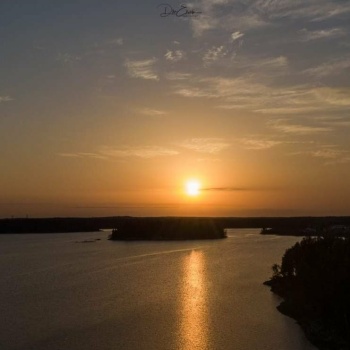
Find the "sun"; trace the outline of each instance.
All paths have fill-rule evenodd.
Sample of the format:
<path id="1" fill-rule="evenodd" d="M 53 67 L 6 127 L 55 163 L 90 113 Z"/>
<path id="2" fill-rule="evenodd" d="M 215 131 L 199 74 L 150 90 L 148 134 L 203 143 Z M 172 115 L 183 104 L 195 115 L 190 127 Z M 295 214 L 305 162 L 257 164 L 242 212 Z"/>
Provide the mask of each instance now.
<path id="1" fill-rule="evenodd" d="M 195 196 L 199 195 L 200 191 L 200 182 L 196 180 L 190 180 L 186 182 L 186 194 L 190 196 Z"/>

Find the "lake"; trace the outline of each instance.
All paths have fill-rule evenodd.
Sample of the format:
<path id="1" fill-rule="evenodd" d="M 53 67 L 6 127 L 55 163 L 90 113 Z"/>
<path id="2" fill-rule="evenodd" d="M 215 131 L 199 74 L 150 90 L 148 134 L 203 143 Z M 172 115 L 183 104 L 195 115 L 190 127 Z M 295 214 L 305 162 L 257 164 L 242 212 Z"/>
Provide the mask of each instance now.
<path id="1" fill-rule="evenodd" d="M 228 230 L 229 237 L 225 240 L 162 242 L 119 242 L 107 240 L 108 232 L 10 235 L 0 235 L 0 350 L 59 350 L 174 349 L 193 350 L 197 349 L 272 350 L 308 350 L 315 349 L 305 338 L 301 330 L 294 320 L 280 314 L 276 308 L 280 300 L 263 283 L 271 274 L 271 264 L 279 262 L 285 250 L 301 239 L 296 237 L 262 236 L 254 229 Z M 84 240 L 92 240 L 101 239 L 92 243 L 83 243 Z"/>

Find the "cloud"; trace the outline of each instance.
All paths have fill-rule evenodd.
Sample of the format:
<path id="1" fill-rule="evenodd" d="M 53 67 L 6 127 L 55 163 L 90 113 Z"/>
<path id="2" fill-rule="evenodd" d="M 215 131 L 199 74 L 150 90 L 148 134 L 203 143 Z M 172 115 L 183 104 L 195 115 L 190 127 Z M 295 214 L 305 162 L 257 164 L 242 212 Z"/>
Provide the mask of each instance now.
<path id="1" fill-rule="evenodd" d="M 340 16 L 343 14 L 350 12 L 350 8 L 349 3 L 324 0 L 310 0 L 306 1 L 302 0 L 272 0 L 268 1 L 264 0 L 259 0 L 252 3 L 250 9 L 257 12 L 271 20 L 278 19 L 284 19 L 289 18 L 293 20 L 302 19 L 307 19 L 311 21 L 321 21 L 330 18 Z"/>
<path id="2" fill-rule="evenodd" d="M 58 153 L 59 156 L 69 158 L 91 158 L 105 160 L 107 159 L 107 157 L 103 155 L 97 153 L 85 152 L 77 152 L 75 153 Z"/>
<path id="3" fill-rule="evenodd" d="M 0 96 L 0 103 L 5 102 L 14 101 L 12 100 L 14 99 L 9 96 Z"/>
<path id="4" fill-rule="evenodd" d="M 318 88 L 313 90 L 313 93 L 315 96 L 319 101 L 323 101 L 328 104 L 337 106 L 342 107 L 350 107 L 350 88 L 337 88 L 321 87 L 323 88 Z"/>
<path id="5" fill-rule="evenodd" d="M 164 147 L 158 146 L 130 147 L 126 146 L 119 148 L 115 148 L 106 146 L 102 146 L 98 151 L 94 152 L 83 152 L 61 153 L 57 154 L 62 157 L 75 158 L 92 158 L 106 160 L 114 158 L 122 158 L 131 157 L 148 159 L 157 157 L 166 156 L 174 156 L 179 154 L 179 152 L 175 150 Z"/>
<path id="6" fill-rule="evenodd" d="M 325 116 L 319 116 L 321 117 L 315 117 L 314 119 L 319 122 L 325 125 L 328 125 L 334 127 L 350 127 L 350 120 L 346 117 Z"/>
<path id="7" fill-rule="evenodd" d="M 296 152 L 292 155 L 306 155 L 325 160 L 325 165 L 342 164 L 349 163 L 350 161 L 350 151 L 342 149 L 339 149 L 337 145 L 320 145 L 318 149 L 311 150 L 307 151 Z"/>
<path id="8" fill-rule="evenodd" d="M 108 44 L 113 44 L 118 46 L 122 46 L 124 43 L 124 39 L 121 37 L 114 39 L 109 41 Z"/>
<path id="9" fill-rule="evenodd" d="M 312 75 L 320 78 L 332 75 L 341 73 L 346 69 L 350 68 L 350 57 L 341 57 L 343 58 L 339 58 L 331 60 L 313 68 L 309 68 L 304 70 L 303 73 L 306 74 Z"/>
<path id="10" fill-rule="evenodd" d="M 76 62 L 81 60 L 81 57 L 77 55 L 73 55 L 68 53 L 59 53 L 57 56 L 56 61 L 61 62 L 65 64 L 68 64 Z"/>
<path id="11" fill-rule="evenodd" d="M 163 116 L 167 114 L 168 113 L 162 110 L 153 109 L 145 107 L 146 108 L 143 108 L 137 109 L 138 112 L 145 115 L 155 117 L 159 117 Z"/>
<path id="12" fill-rule="evenodd" d="M 271 127 L 281 132 L 300 135 L 305 135 L 321 133 L 332 131 L 333 129 L 329 127 L 314 126 L 297 124 L 289 124 L 284 120 L 276 120 L 274 121 L 270 121 L 269 124 Z"/>
<path id="13" fill-rule="evenodd" d="M 223 139 L 219 138 L 192 138 L 194 139 L 190 139 L 186 140 L 179 144 L 179 146 L 198 152 L 205 153 L 214 154 L 219 152 L 229 147 L 231 145 Z"/>
<path id="14" fill-rule="evenodd" d="M 167 80 L 184 80 L 188 79 L 193 75 L 189 73 L 173 72 L 169 72 L 168 74 L 167 72 L 165 76 Z"/>
<path id="15" fill-rule="evenodd" d="M 287 66 L 288 62 L 288 59 L 284 56 L 281 56 L 277 57 L 273 57 L 265 59 L 262 60 L 257 62 L 256 65 L 262 67 L 283 67 Z"/>
<path id="16" fill-rule="evenodd" d="M 147 158 L 151 158 L 163 156 L 173 156 L 179 154 L 179 152 L 172 149 L 167 148 L 159 146 L 146 146 L 142 147 L 125 147 L 117 149 L 108 147 L 101 148 L 100 153 L 103 155 L 113 157 L 130 157 Z"/>
<path id="17" fill-rule="evenodd" d="M 181 50 L 174 50 L 176 51 L 167 50 L 166 54 L 164 55 L 166 59 L 167 60 L 173 62 L 177 62 L 185 58 L 185 52 Z"/>
<path id="18" fill-rule="evenodd" d="M 207 51 L 202 58 L 205 65 L 209 65 L 214 62 L 226 56 L 228 52 L 227 51 L 224 47 L 225 46 L 220 46 L 216 47 L 214 45 L 211 49 L 207 50 Z"/>
<path id="19" fill-rule="evenodd" d="M 196 37 L 202 35 L 205 31 L 222 29 L 230 31 L 236 32 L 238 28 L 245 31 L 266 27 L 272 25 L 280 25 L 281 21 L 286 22 L 289 20 L 295 23 L 298 21 L 318 22 L 330 19 L 345 17 L 350 11 L 350 4 L 346 1 L 312 0 L 262 0 L 226 1 L 194 0 L 195 6 L 202 10 L 202 15 L 191 21 L 193 33 Z"/>
<path id="20" fill-rule="evenodd" d="M 245 34 L 238 31 L 234 32 L 231 34 L 231 39 L 233 42 L 240 38 L 244 36 L 244 35 Z"/>
<path id="21" fill-rule="evenodd" d="M 154 70 L 154 65 L 157 61 L 157 59 L 155 58 L 150 58 L 152 59 L 134 61 L 130 60 L 126 60 L 125 65 L 127 69 L 129 75 L 134 78 L 139 78 L 149 80 L 159 80 L 158 76 Z"/>
<path id="22" fill-rule="evenodd" d="M 204 98 L 216 100 L 216 107 L 229 110 L 246 110 L 258 113 L 269 114 L 289 114 L 325 112 L 347 112 L 350 105 L 350 88 L 320 87 L 316 87 L 310 84 L 291 86 L 279 86 L 267 85 L 268 81 L 266 77 L 253 74 L 245 75 L 243 74 L 239 77 L 233 78 L 219 77 L 193 77 L 189 80 L 185 81 L 180 81 L 172 86 L 174 94 L 189 98 Z M 276 65 L 285 65 L 285 60 L 283 59 L 271 60 Z M 272 63 L 267 60 L 262 64 L 267 65 Z M 272 68 L 268 71 L 274 73 L 276 68 Z"/>
<path id="23" fill-rule="evenodd" d="M 333 38 L 343 36 L 347 33 L 346 32 L 345 30 L 341 28 L 336 28 L 321 30 L 313 31 L 309 31 L 305 28 L 300 31 L 300 32 L 302 36 L 301 40 L 307 42 L 312 40 L 323 39 Z"/>
<path id="24" fill-rule="evenodd" d="M 264 150 L 269 149 L 275 146 L 282 144 L 282 142 L 280 141 L 268 140 L 260 139 L 262 140 L 256 139 L 254 139 L 244 138 L 240 140 L 246 149 L 255 150 Z"/>
<path id="25" fill-rule="evenodd" d="M 253 189 L 241 187 L 210 187 L 208 188 L 202 188 L 201 191 L 212 191 L 227 192 L 231 192 L 246 191 L 250 191 Z"/>
<path id="26" fill-rule="evenodd" d="M 266 191 L 277 190 L 277 188 L 266 188 L 248 187 L 210 187 L 206 188 L 201 188 L 201 191 L 205 191 L 222 192 L 232 192 L 251 191 Z"/>

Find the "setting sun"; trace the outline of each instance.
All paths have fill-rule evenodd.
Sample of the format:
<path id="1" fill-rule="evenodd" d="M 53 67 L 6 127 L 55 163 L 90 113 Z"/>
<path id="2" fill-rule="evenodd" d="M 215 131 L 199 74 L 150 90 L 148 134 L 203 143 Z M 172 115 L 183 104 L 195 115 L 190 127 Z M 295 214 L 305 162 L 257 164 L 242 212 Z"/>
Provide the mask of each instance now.
<path id="1" fill-rule="evenodd" d="M 186 191 L 187 195 L 192 196 L 197 196 L 200 192 L 200 183 L 196 180 L 190 180 L 186 182 Z"/>

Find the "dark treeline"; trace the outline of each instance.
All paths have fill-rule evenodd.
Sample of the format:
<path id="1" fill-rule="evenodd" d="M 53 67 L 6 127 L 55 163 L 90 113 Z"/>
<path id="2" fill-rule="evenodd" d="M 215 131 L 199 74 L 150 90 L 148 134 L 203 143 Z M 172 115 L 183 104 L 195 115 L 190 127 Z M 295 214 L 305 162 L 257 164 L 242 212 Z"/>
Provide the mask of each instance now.
<path id="1" fill-rule="evenodd" d="M 117 228 L 134 220 L 147 222 L 153 220 L 170 221 L 178 218 L 175 217 L 159 217 L 145 218 L 125 217 L 104 217 L 82 218 L 28 218 L 6 219 L 0 219 L 0 233 L 42 233 L 65 232 L 84 232 L 95 231 L 105 228 Z M 275 218 L 253 217 L 249 218 L 233 217 L 212 217 L 211 219 L 217 227 L 226 228 L 254 228 L 273 227 L 282 234 L 288 234 L 295 235 L 303 229 L 309 227 L 325 227 L 333 225 L 346 225 L 350 226 L 350 217 L 285 217 Z"/>
<path id="2" fill-rule="evenodd" d="M 281 265 L 274 264 L 273 269 L 273 275 L 270 281 L 264 283 L 271 286 L 271 290 L 285 299 L 278 308 L 283 313 L 296 319 L 303 329 L 310 341 L 321 349 L 350 349 L 350 239 L 327 233 L 319 237 L 307 237 L 286 251 L 282 259 Z"/>
<path id="3" fill-rule="evenodd" d="M 218 239 L 226 237 L 225 230 L 221 227 L 217 225 L 215 221 L 209 218 L 151 218 L 147 220 L 135 218 L 129 221 L 125 221 L 119 224 L 117 229 L 113 231 L 110 237 L 111 240 L 180 240 L 203 239 Z"/>

